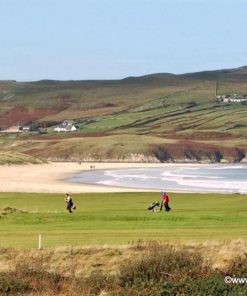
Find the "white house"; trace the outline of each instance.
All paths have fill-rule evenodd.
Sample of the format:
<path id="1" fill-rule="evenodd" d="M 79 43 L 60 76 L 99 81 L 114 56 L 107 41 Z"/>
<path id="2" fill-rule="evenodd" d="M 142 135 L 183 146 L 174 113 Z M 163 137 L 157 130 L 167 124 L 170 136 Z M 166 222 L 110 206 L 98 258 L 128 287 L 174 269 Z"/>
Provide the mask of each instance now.
<path id="1" fill-rule="evenodd" d="M 54 129 L 55 132 L 70 132 L 77 131 L 79 128 L 77 126 L 73 125 L 64 125 L 63 124 L 56 126 Z"/>
<path id="2" fill-rule="evenodd" d="M 234 98 L 230 98 L 230 102 L 239 102 L 239 103 L 247 101 L 247 99 L 242 97 L 238 97 Z"/>
<path id="3" fill-rule="evenodd" d="M 22 130 L 25 131 L 30 131 L 31 129 L 31 127 L 29 126 L 22 126 Z"/>
<path id="4" fill-rule="evenodd" d="M 222 98 L 222 101 L 225 103 L 231 102 L 235 103 L 239 103 L 247 101 L 247 99 L 244 97 L 238 97 L 234 96 L 236 97 L 228 97 Z"/>

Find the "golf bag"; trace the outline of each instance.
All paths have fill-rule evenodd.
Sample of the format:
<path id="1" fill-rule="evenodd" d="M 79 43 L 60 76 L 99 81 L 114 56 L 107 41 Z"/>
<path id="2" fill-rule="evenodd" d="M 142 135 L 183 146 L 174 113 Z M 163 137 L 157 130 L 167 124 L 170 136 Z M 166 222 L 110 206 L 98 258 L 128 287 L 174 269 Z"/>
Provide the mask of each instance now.
<path id="1" fill-rule="evenodd" d="M 147 209 L 150 211 L 152 210 L 154 213 L 156 211 L 156 207 L 159 207 L 160 205 L 160 203 L 158 202 L 153 202 L 153 203 L 149 205 Z"/>

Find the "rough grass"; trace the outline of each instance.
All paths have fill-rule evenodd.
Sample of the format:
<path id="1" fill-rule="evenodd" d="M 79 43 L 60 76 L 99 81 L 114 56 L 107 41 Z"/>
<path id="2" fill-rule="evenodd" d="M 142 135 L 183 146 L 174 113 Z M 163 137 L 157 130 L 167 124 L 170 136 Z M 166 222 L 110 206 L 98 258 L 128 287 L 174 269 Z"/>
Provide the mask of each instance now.
<path id="1" fill-rule="evenodd" d="M 9 153 L 11 152 L 1 152 L 0 155 L 0 165 L 4 165 L 19 164 L 40 164 L 45 162 L 39 158 L 24 154 L 15 152 Z"/>
<path id="2" fill-rule="evenodd" d="M 147 206 L 160 198 L 158 193 L 97 193 L 77 194 L 73 196 L 77 209 L 73 214 L 66 213 L 63 195 L 53 194 L 0 193 L 0 206 L 2 213 L 0 217 L 0 231 L 5 240 L 0 240 L 0 247 L 37 247 L 38 234 L 42 234 L 44 247 L 58 246 L 83 245 L 126 244 L 140 239 L 144 240 L 181 241 L 227 240 L 247 237 L 247 204 L 246 195 L 234 194 L 193 194 L 171 193 L 171 213 L 161 212 L 153 213 L 146 210 Z M 6 211 L 7 207 L 20 210 Z"/>
<path id="3" fill-rule="evenodd" d="M 223 159 L 230 162 L 237 162 L 242 160 L 246 154 L 246 141 L 243 133 L 243 138 L 240 138 L 232 133 L 230 129 L 220 132 L 209 130 L 202 132 L 198 130 L 191 134 L 191 130 L 181 130 L 178 134 L 173 133 L 168 137 L 164 137 L 144 132 L 135 127 L 135 132 L 140 134 L 134 135 L 132 128 L 127 128 L 120 133 L 119 130 L 115 136 L 111 133 L 96 133 L 83 132 L 72 134 L 53 134 L 41 136 L 23 135 L 17 139 L 13 136 L 1 139 L 0 146 L 4 151 L 9 152 L 9 151 L 18 152 L 54 161 L 81 161 L 79 160 L 88 161 L 147 162 L 180 161 L 190 161 L 213 162 Z M 129 129 L 130 134 L 126 134 Z M 220 139 L 220 143 L 216 138 Z"/>
<path id="4" fill-rule="evenodd" d="M 70 296 L 84 295 L 135 296 L 196 295 L 200 296 L 247 295 L 247 285 L 226 285 L 223 278 L 227 275 L 233 277 L 247 277 L 247 235 L 246 231 L 247 211 L 246 195 L 204 194 L 186 194 L 170 193 L 172 213 L 149 213 L 145 207 L 151 202 L 158 199 L 157 193 L 143 193 L 81 194 L 72 195 L 77 206 L 77 211 L 72 214 L 66 212 L 62 195 L 52 194 L 0 193 L 0 200 L 0 248 L 0 295 L 47 296 L 57 295 Z M 37 250 L 38 233 L 43 235 L 43 250 Z"/>
<path id="5" fill-rule="evenodd" d="M 0 258 L 8 264 L 0 274 L 0 295 L 33 295 L 50 296 L 55 294 L 68 296 L 79 295 L 121 295 L 137 296 L 160 295 L 199 295 L 211 296 L 232 295 L 247 295 L 247 285 L 228 285 L 224 283 L 224 276 L 241 277 L 247 273 L 247 259 L 246 254 L 242 253 L 237 254 L 228 250 L 228 262 L 220 268 L 215 268 L 212 258 L 202 251 L 201 247 L 195 246 L 164 244 L 152 242 L 140 243 L 120 249 L 114 248 L 79 248 L 44 250 L 40 251 L 11 249 L 2 249 Z M 89 258 L 91 258 L 90 266 L 88 264 Z M 204 250 L 208 251 L 205 245 Z M 228 247 L 229 243 L 224 245 Z"/>

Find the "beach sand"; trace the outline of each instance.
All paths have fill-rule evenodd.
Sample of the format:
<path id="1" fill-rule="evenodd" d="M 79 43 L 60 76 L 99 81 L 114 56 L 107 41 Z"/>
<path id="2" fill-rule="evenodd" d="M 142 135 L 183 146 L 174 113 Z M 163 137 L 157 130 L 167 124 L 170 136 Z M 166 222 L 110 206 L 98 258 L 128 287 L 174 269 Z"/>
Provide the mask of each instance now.
<path id="1" fill-rule="evenodd" d="M 0 192 L 26 192 L 49 193 L 63 193 L 68 192 L 72 193 L 93 192 L 133 192 L 156 191 L 152 190 L 138 189 L 118 187 L 98 185 L 94 185 L 82 184 L 67 182 L 66 179 L 83 170 L 90 170 L 90 166 L 95 166 L 94 170 L 101 169 L 129 168 L 158 167 L 164 167 L 169 166 L 172 164 L 150 163 L 87 163 L 57 162 L 52 162 L 52 163 L 36 165 L 31 164 L 27 165 L 18 165 L 0 166 L 0 179 L 1 181 Z"/>

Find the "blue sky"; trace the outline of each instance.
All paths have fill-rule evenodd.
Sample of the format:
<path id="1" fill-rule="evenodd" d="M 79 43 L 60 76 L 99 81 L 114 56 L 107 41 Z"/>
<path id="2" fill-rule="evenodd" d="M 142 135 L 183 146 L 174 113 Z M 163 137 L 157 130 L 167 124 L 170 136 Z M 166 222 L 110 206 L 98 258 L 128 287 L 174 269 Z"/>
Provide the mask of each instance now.
<path id="1" fill-rule="evenodd" d="M 247 7 L 247 0 L 95 0 L 0 0 L 0 79 L 14 79 L 20 81 L 47 79 L 119 79 L 129 76 L 137 76 L 160 72 L 183 73 L 209 69 L 232 68 L 247 65 L 247 19 L 246 15 Z"/>

